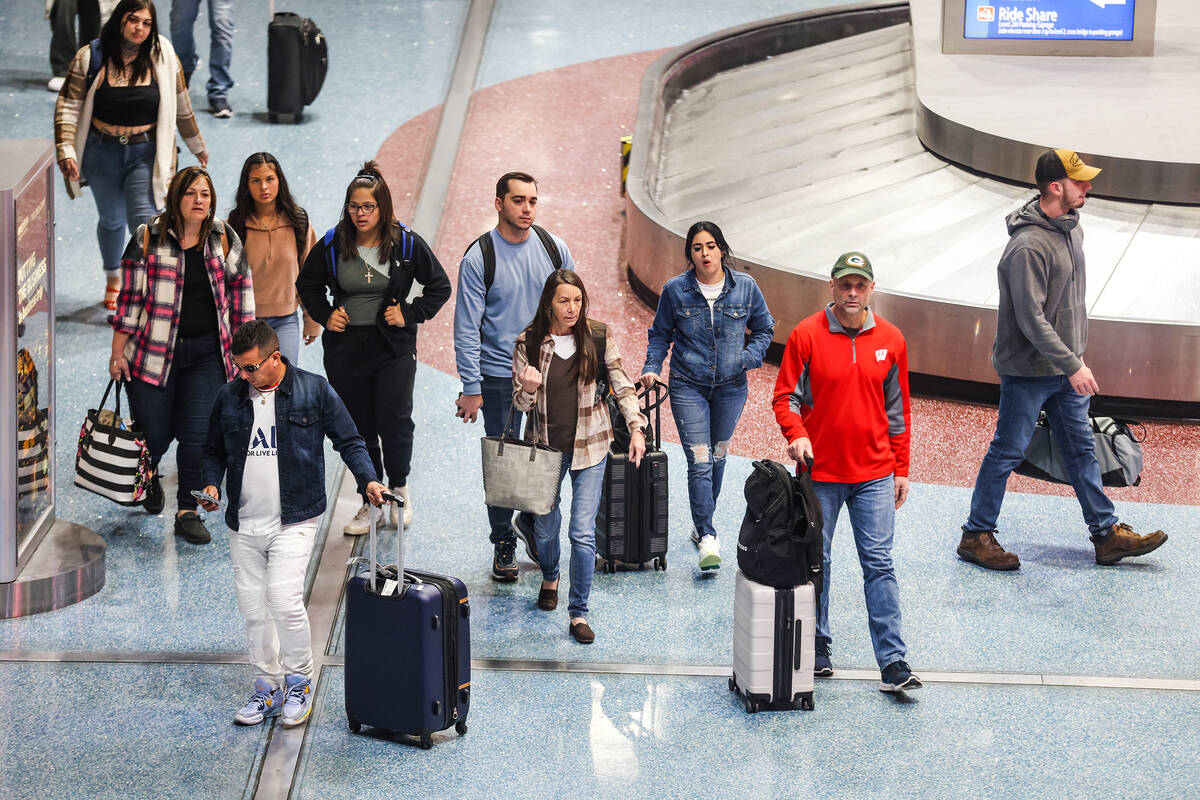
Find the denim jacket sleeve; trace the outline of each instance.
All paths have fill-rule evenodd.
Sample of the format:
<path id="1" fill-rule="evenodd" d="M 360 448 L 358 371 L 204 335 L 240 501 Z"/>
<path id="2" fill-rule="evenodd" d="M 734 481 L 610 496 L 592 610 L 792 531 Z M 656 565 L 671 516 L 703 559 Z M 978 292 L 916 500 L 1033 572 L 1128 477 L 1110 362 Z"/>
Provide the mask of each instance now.
<path id="1" fill-rule="evenodd" d="M 664 361 L 674 336 L 674 306 L 670 281 L 661 291 L 654 321 L 648 331 L 648 342 L 645 362 L 640 374 L 653 373 L 661 375 Z"/>
<path id="2" fill-rule="evenodd" d="M 750 283 L 750 309 L 747 327 L 751 331 L 750 339 L 744 351 L 743 359 L 745 370 L 755 369 L 762 366 L 766 351 L 773 339 L 775 321 L 770 313 L 763 294 L 755 281 L 747 276 Z"/>
<path id="3" fill-rule="evenodd" d="M 365 491 L 368 482 L 379 480 L 365 446 L 365 442 L 359 433 L 342 401 L 326 381 L 322 381 L 322 422 L 324 434 L 331 440 L 334 448 L 355 477 L 359 491 Z"/>

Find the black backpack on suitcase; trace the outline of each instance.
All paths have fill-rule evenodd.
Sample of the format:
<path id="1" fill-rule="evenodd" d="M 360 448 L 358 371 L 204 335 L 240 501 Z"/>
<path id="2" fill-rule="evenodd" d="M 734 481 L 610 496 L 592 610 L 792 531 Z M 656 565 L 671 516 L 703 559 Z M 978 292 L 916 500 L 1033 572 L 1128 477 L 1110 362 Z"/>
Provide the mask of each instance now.
<path id="1" fill-rule="evenodd" d="M 810 469 L 794 477 L 784 465 L 768 460 L 754 461 L 752 472 L 744 485 L 747 508 L 739 534 L 738 553 L 738 567 L 754 582 L 781 589 L 786 589 L 812 582 L 819 598 L 821 589 L 823 554 L 823 515 L 812 485 Z"/>
<path id="2" fill-rule="evenodd" d="M 328 67 L 328 52 L 325 37 L 313 21 L 288 12 L 278 12 L 274 16 L 268 30 L 268 106 L 270 122 L 300 122 L 303 108 L 314 101 L 322 87 Z"/>

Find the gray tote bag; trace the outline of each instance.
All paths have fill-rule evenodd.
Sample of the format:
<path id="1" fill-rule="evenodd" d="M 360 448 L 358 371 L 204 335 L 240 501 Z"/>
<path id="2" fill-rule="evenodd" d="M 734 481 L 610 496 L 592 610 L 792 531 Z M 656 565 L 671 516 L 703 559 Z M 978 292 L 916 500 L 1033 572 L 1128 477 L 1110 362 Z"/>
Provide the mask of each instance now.
<path id="1" fill-rule="evenodd" d="M 543 444 L 526 442 L 517 438 L 512 430 L 514 411 L 511 407 L 503 435 L 481 438 L 483 478 L 486 505 L 527 512 L 541 516 L 551 512 L 557 498 L 563 453 Z M 538 440 L 541 436 L 535 408 L 530 414 L 530 426 Z"/>

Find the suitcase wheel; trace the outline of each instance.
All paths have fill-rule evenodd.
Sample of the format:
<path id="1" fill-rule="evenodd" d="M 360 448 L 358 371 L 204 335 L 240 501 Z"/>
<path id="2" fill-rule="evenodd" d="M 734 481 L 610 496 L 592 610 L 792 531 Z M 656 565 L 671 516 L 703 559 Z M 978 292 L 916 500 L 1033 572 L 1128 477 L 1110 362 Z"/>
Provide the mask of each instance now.
<path id="1" fill-rule="evenodd" d="M 362 725 L 358 720 L 348 719 L 348 724 L 349 730 L 353 733 L 357 734 L 361 732 Z"/>
<path id="2" fill-rule="evenodd" d="M 427 734 L 420 737 L 420 747 L 424 750 L 428 750 L 432 748 L 432 739 L 430 735 Z"/>
<path id="3" fill-rule="evenodd" d="M 737 685 L 735 679 L 732 677 L 728 679 L 728 687 L 730 691 L 737 691 Z"/>
<path id="4" fill-rule="evenodd" d="M 805 710 L 813 710 L 814 706 L 813 698 L 811 694 L 806 694 L 801 697 L 799 705 L 800 709 Z"/>
<path id="5" fill-rule="evenodd" d="M 455 725 L 455 729 L 456 733 L 460 736 L 464 736 L 468 731 L 468 727 L 464 720 L 459 720 Z"/>
<path id="6" fill-rule="evenodd" d="M 760 705 L 758 701 L 750 699 L 749 697 L 745 697 L 744 700 L 746 711 L 751 714 L 756 713 L 760 710 Z"/>
<path id="7" fill-rule="evenodd" d="M 609 559 L 605 559 L 604 564 L 603 571 L 608 574 L 613 574 L 616 572 L 615 561 Z"/>
<path id="8" fill-rule="evenodd" d="M 657 557 L 654 561 L 654 567 L 656 571 L 660 570 L 665 571 L 667 566 L 665 556 Z"/>

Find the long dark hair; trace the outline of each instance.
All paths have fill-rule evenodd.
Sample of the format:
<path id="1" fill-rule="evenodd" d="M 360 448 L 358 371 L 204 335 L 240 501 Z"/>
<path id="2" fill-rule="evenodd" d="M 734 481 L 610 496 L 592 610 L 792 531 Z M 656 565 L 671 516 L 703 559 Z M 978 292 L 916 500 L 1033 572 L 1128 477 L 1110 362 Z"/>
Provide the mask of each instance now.
<path id="1" fill-rule="evenodd" d="M 173 177 L 168 189 L 165 210 L 154 218 L 153 223 L 158 223 L 158 240 L 163 241 L 167 231 L 171 230 L 178 236 L 182 236 L 183 227 L 180 206 L 183 195 L 195 180 L 201 177 L 207 181 L 210 191 L 211 203 L 208 215 L 201 225 L 199 241 L 202 244 L 206 242 L 212 230 L 217 201 L 217 197 L 212 180 L 206 170 L 198 166 L 190 166 L 178 171 Z"/>
<path id="2" fill-rule="evenodd" d="M 246 237 L 246 219 L 255 211 L 255 203 L 250 191 L 249 185 L 250 171 L 265 164 L 273 167 L 278 183 L 275 201 L 276 212 L 284 217 L 295 232 L 297 243 L 297 259 L 302 263 L 305 257 L 304 244 L 307 240 L 308 224 L 307 214 L 298 206 L 291 195 L 285 175 L 279 162 L 270 152 L 258 152 L 248 156 L 243 165 L 235 198 L 235 205 L 226 218 L 229 224 L 244 242 Z"/>
<path id="3" fill-rule="evenodd" d="M 578 288 L 582 294 L 580 313 L 572 331 L 576 346 L 577 361 L 580 380 L 586 383 L 596 379 L 598 358 L 587 318 L 589 305 L 587 291 L 582 281 L 574 270 L 558 269 L 547 278 L 540 298 L 536 315 L 525 332 L 526 353 L 528 362 L 537 368 L 540 363 L 539 359 L 541 346 L 551 327 L 553 302 L 558 286 L 565 284 Z"/>
<path id="4" fill-rule="evenodd" d="M 130 84 L 136 84 L 153 69 L 153 62 L 161 59 L 162 53 L 158 38 L 157 13 L 152 0 L 121 0 L 101 30 L 99 39 L 105 62 L 109 65 L 109 74 L 114 70 L 123 75 L 125 67 L 122 57 L 123 35 L 123 26 L 128 15 L 139 10 L 149 10 L 151 17 L 151 27 L 150 34 L 140 47 L 138 55 L 131 65 Z M 174 92 L 174 83 L 170 87 L 166 87 L 161 90 Z"/>
<path id="5" fill-rule="evenodd" d="M 389 260 L 392 249 L 401 239 L 399 223 L 394 217 L 393 204 L 390 190 L 379 169 L 376 161 L 372 160 L 365 163 L 347 187 L 340 218 L 337 224 L 334 241 L 337 257 L 342 260 L 353 258 L 357 253 L 357 231 L 347 208 L 353 191 L 360 188 L 371 189 L 374 201 L 378 206 L 381 234 L 378 252 L 379 261 Z"/>
<path id="6" fill-rule="evenodd" d="M 692 257 L 692 247 L 695 237 L 701 232 L 708 232 L 714 239 L 722 254 L 721 262 L 723 267 L 729 269 L 733 269 L 733 261 L 731 251 L 720 228 L 714 223 L 709 221 L 698 221 L 689 228 L 685 242 L 685 258 L 690 269 L 694 264 Z"/>

